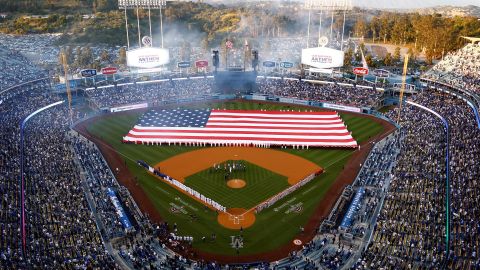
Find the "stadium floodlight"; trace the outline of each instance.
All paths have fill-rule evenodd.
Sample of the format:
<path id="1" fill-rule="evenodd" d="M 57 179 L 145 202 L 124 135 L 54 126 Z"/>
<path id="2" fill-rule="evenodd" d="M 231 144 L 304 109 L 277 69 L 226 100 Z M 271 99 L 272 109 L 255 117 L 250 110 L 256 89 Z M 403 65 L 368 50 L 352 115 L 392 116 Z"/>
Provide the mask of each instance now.
<path id="1" fill-rule="evenodd" d="M 143 8 L 148 9 L 146 8 L 155 9 L 159 9 L 165 6 L 166 6 L 166 0 L 118 0 L 118 5 L 119 9 L 130 9 Z"/>
<path id="2" fill-rule="evenodd" d="M 163 19 L 162 10 L 166 5 L 167 0 L 118 0 L 118 8 L 124 10 L 125 16 L 125 22 L 127 42 L 127 48 L 129 49 L 130 47 L 128 29 L 127 9 L 136 9 L 138 34 L 139 46 L 141 48 L 141 38 L 139 18 L 138 11 L 140 9 L 148 9 L 149 29 L 150 38 L 152 38 L 151 14 L 150 9 L 159 9 L 160 13 L 161 42 L 162 49 L 164 45 L 163 32 Z"/>
<path id="3" fill-rule="evenodd" d="M 306 0 L 304 6 L 305 9 L 312 10 L 319 10 L 338 11 L 351 10 L 352 8 L 352 4 L 351 0 Z"/>
<path id="4" fill-rule="evenodd" d="M 330 11 L 331 14 L 330 38 L 332 41 L 333 33 L 333 19 L 335 11 L 343 11 L 343 22 L 342 31 L 341 50 L 343 50 L 343 40 L 344 36 L 346 11 L 348 10 L 352 10 L 353 5 L 352 4 L 352 0 L 306 0 L 303 7 L 309 11 L 308 19 L 307 40 L 307 48 L 309 47 L 310 35 L 311 14 L 312 10 L 315 11 L 320 11 L 319 16 L 320 16 L 319 33 L 318 39 L 320 40 L 321 36 L 321 30 L 322 14 L 325 10 L 325 12 Z"/>

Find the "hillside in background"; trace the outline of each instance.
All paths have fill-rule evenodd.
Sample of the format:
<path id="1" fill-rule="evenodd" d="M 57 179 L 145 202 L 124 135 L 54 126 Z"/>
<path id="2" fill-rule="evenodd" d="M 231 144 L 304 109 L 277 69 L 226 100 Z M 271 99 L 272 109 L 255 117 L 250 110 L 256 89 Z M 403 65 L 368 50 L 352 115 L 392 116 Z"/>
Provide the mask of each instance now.
<path id="1" fill-rule="evenodd" d="M 469 6 L 458 7 L 454 6 L 440 6 L 428 8 L 424 8 L 411 10 L 406 10 L 406 12 L 418 12 L 418 13 L 423 15 L 430 14 L 439 14 L 443 16 L 450 17 L 458 16 L 461 17 L 469 17 L 467 16 L 480 18 L 480 6 L 469 5 Z"/>
<path id="2" fill-rule="evenodd" d="M 307 36 L 308 12 L 303 9 L 303 4 L 296 2 L 282 1 L 280 2 L 241 2 L 236 5 L 210 4 L 199 2 L 169 2 L 163 11 L 166 46 L 193 46 L 209 48 L 218 46 L 228 38 L 234 42 L 236 47 L 241 47 L 248 38 L 255 47 L 255 42 L 268 43 L 271 38 L 296 37 L 303 37 Z M 470 6 L 461 8 L 443 7 L 416 10 L 410 13 L 405 10 L 387 11 L 355 8 L 346 15 L 345 35 L 364 39 L 366 43 L 375 43 L 390 44 L 404 48 L 410 48 L 414 55 L 424 55 L 429 63 L 434 59 L 439 59 L 448 52 L 462 47 L 466 42 L 460 36 L 480 36 L 480 20 L 473 15 L 478 13 L 479 7 Z M 70 0 L 64 1 L 42 0 L 4 0 L 4 9 L 8 17 L 0 21 L 0 32 L 15 34 L 48 33 L 62 33 L 59 44 L 77 44 L 100 43 L 119 46 L 126 45 L 124 11 L 117 10 L 117 0 Z M 324 33 L 332 33 L 330 37 L 339 39 L 342 31 L 343 18 L 342 13 L 333 13 L 334 17 L 332 26 L 328 14 L 324 14 L 323 28 Z M 136 14 L 133 10 L 128 10 L 130 42 L 135 45 L 138 41 Z M 153 10 L 151 15 L 154 44 L 159 44 L 160 21 L 158 10 Z M 148 35 L 148 10 L 140 10 L 138 14 L 141 22 L 141 36 Z M 312 34 L 318 31 L 318 14 L 312 17 Z"/>

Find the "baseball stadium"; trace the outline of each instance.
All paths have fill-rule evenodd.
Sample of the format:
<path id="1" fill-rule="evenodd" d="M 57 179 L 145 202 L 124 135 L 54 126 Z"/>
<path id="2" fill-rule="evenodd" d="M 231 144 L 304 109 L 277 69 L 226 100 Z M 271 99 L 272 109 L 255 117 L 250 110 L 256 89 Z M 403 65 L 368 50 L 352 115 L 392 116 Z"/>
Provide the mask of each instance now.
<path id="1" fill-rule="evenodd" d="M 0 115 L 0 187 L 3 196 L 0 211 L 0 269 L 281 269 L 480 269 L 480 209 L 478 205 L 480 166 L 480 8 L 476 2 L 446 3 L 442 0 L 420 2 L 362 1 L 216 1 L 111 0 L 99 1 L 21 1 L 6 1 L 0 16 Z"/>

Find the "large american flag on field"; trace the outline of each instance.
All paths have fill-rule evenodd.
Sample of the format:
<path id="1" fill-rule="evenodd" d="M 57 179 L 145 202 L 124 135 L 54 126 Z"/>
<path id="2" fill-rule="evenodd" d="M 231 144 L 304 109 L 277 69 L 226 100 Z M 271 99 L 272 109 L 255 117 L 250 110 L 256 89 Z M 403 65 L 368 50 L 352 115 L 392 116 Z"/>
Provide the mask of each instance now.
<path id="1" fill-rule="evenodd" d="M 150 110 L 144 114 L 124 138 L 124 142 L 145 143 L 166 143 L 228 145 L 265 145 L 327 147 L 357 147 L 357 143 L 353 138 L 338 114 L 334 111 L 324 112 L 263 111 L 257 110 L 221 110 L 199 109 L 165 109 L 161 110 Z"/>

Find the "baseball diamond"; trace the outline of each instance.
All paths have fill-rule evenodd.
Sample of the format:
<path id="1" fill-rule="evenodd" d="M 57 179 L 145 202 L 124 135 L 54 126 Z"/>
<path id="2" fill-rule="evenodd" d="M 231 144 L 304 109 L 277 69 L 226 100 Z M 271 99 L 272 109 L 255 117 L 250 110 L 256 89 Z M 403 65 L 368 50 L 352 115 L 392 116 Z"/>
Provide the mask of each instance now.
<path id="1" fill-rule="evenodd" d="M 177 225 L 182 234 L 193 236 L 193 249 L 204 257 L 225 261 L 247 261 L 254 256 L 278 257 L 281 246 L 290 250 L 294 248 L 292 242 L 295 237 L 307 242 L 312 234 L 311 229 L 316 222 L 311 215 L 320 211 L 328 212 L 338 191 L 332 191 L 335 181 L 346 167 L 350 168 L 348 160 L 362 152 L 358 150 L 340 149 L 307 149 L 248 147 L 206 147 L 200 146 L 129 144 L 123 143 L 118 140 L 135 123 L 142 112 L 129 112 L 96 119 L 86 124 L 87 132 L 98 138 L 103 138 L 99 146 L 108 144 L 107 153 L 113 149 L 122 156 L 121 160 L 135 180 L 126 180 L 133 192 L 140 188 L 145 195 L 139 198 L 141 209 L 148 211 L 150 216 L 158 216 Z M 163 182 L 135 163 L 137 159 L 143 160 L 154 168 L 196 190 L 213 200 L 224 198 L 232 202 L 225 213 L 214 210 Z M 363 147 L 366 142 L 382 133 L 388 126 L 359 115 L 339 113 L 352 133 L 352 135 Z M 273 183 L 273 178 L 266 176 L 272 172 L 285 179 L 283 189 L 294 186 L 309 175 L 318 175 L 309 182 L 274 202 L 272 207 L 262 208 L 261 212 L 256 213 L 255 207 L 283 190 L 272 189 L 268 196 L 260 196 L 262 188 L 255 187 L 256 179 Z M 191 108 L 203 108 L 244 109 L 280 110 L 289 109 L 304 110 L 304 108 L 271 103 L 241 102 L 236 101 L 187 105 Z M 209 172 L 217 165 L 233 161 L 242 162 L 253 165 L 259 169 L 248 168 L 245 172 L 232 173 L 232 177 L 243 180 L 246 184 L 245 188 L 235 189 L 229 188 L 222 175 Z M 238 258 L 237 250 L 230 248 L 230 235 L 242 232 L 244 245 Z M 210 237 L 215 233 L 215 242 L 203 241 L 204 237 Z M 181 207 L 182 211 L 171 212 L 172 204 Z M 236 197 L 232 195 L 239 192 L 244 195 Z M 292 207 L 303 211 L 289 211 Z M 261 239 L 269 239 L 267 244 Z M 259 196 L 260 200 L 251 200 Z M 265 231 L 268 223 L 269 230 Z"/>

